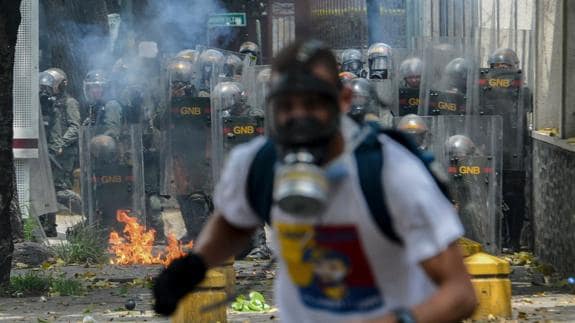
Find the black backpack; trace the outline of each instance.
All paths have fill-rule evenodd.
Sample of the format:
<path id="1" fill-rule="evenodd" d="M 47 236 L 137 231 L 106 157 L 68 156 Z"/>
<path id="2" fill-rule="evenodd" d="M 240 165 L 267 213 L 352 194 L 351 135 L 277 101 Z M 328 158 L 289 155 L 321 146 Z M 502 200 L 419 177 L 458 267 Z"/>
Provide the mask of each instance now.
<path id="1" fill-rule="evenodd" d="M 360 185 L 372 216 L 380 229 L 385 236 L 399 245 L 403 245 L 403 241 L 394 228 L 391 217 L 385 202 L 385 194 L 381 179 L 381 174 L 383 167 L 382 146 L 377 137 L 383 133 L 405 147 L 422 161 L 443 193 L 450 201 L 447 185 L 435 175 L 431 168 L 431 166 L 435 159 L 432 153 L 421 151 L 409 134 L 397 130 L 383 129 L 378 123 L 370 122 L 363 126 L 369 128 L 368 134 L 354 151 L 357 166 Z M 270 224 L 270 213 L 273 202 L 274 168 L 277 159 L 277 155 L 274 143 L 269 138 L 257 153 L 250 167 L 247 182 L 247 192 L 248 202 L 259 218 Z"/>

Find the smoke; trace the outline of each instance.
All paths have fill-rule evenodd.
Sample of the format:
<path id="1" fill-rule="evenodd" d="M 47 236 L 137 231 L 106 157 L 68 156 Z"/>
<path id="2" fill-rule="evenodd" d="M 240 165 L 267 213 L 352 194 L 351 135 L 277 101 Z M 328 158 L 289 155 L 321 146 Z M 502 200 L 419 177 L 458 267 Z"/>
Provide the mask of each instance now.
<path id="1" fill-rule="evenodd" d="M 42 70 L 53 66 L 61 67 L 69 74 L 70 92 L 79 99 L 82 95 L 82 81 L 88 70 L 101 69 L 108 72 L 114 84 L 119 84 L 118 75 L 112 72 L 121 62 L 138 70 L 135 75 L 129 75 L 130 79 L 143 79 L 154 73 L 158 74 L 163 60 L 181 50 L 207 44 L 207 20 L 211 14 L 227 12 L 217 0 L 139 0 L 118 2 L 119 8 L 107 8 L 106 1 L 96 0 L 86 0 L 69 4 L 64 1 L 50 1 L 42 5 L 41 22 Z M 158 57 L 149 57 L 149 52 L 138 58 L 142 48 L 147 49 L 153 48 L 149 42 L 157 43 Z M 220 32 L 219 37 L 225 39 L 227 31 Z"/>
<path id="2" fill-rule="evenodd" d="M 186 48 L 194 48 L 198 45 L 207 45 L 208 41 L 207 36 L 207 24 L 209 15 L 217 13 L 225 13 L 226 11 L 216 0 L 155 0 L 150 2 L 146 15 L 145 21 L 141 21 L 141 24 L 147 26 L 141 29 L 146 29 L 146 37 L 150 38 L 158 43 L 161 51 L 170 53 L 174 53 Z"/>

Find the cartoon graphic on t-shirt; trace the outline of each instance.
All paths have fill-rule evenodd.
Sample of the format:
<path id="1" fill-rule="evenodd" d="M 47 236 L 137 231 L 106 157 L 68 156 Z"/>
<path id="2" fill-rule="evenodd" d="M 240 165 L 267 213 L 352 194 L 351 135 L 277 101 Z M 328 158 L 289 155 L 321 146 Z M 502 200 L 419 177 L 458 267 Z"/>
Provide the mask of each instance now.
<path id="1" fill-rule="evenodd" d="M 381 307 L 383 300 L 360 242 L 355 225 L 336 225 L 314 226 L 309 225 L 277 223 L 276 225 L 283 259 L 286 262 L 291 279 L 298 288 L 303 303 L 310 308 L 326 310 L 333 312 L 344 313 L 366 311 Z"/>

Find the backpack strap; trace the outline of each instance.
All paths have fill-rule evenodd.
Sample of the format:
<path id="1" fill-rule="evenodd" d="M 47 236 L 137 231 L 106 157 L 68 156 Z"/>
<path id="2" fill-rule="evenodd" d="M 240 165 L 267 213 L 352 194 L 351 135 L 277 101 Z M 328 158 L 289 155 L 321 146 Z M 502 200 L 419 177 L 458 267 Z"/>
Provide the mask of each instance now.
<path id="1" fill-rule="evenodd" d="M 275 171 L 274 169 L 277 158 L 277 153 L 273 142 L 268 139 L 264 145 L 260 148 L 251 164 L 248 174 L 246 191 L 249 204 L 255 212 L 258 217 L 264 222 L 268 224 L 271 222 L 270 215 L 273 202 L 273 190 Z"/>
<path id="2" fill-rule="evenodd" d="M 354 151 L 357 166 L 360 185 L 372 217 L 385 236 L 392 241 L 403 246 L 403 242 L 393 226 L 393 222 L 386 205 L 384 189 L 382 183 L 383 159 L 382 145 L 378 138 L 381 129 L 379 125 L 369 125 L 372 129 L 359 146 Z"/>
<path id="3" fill-rule="evenodd" d="M 384 191 L 381 181 L 381 174 L 383 167 L 382 147 L 377 137 L 379 133 L 372 131 L 357 148 L 354 152 L 357 164 L 360 185 L 372 217 L 384 235 L 397 244 L 404 244 L 395 230 L 385 202 Z M 273 188 L 277 155 L 274 144 L 271 140 L 267 141 L 256 154 L 249 169 L 246 189 L 248 202 L 257 215 L 264 223 L 271 224 L 270 214 L 273 201 Z"/>
<path id="4" fill-rule="evenodd" d="M 445 179 L 439 174 L 437 169 L 432 166 L 437 163 L 435 163 L 435 157 L 432 152 L 426 151 L 422 151 L 417 145 L 415 141 L 412 136 L 408 133 L 392 129 L 385 129 L 380 131 L 385 134 L 389 137 L 403 146 L 422 161 L 428 171 L 441 191 L 448 200 L 452 201 L 451 195 L 447 184 L 447 179 Z"/>

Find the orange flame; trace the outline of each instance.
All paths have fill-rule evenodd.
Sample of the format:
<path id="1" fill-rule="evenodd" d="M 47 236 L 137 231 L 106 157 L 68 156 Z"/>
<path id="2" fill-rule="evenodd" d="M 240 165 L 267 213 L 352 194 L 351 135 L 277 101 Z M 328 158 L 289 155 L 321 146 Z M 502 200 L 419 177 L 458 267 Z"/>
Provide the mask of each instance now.
<path id="1" fill-rule="evenodd" d="M 185 256 L 186 252 L 184 250 L 192 248 L 193 242 L 183 246 L 180 241 L 178 241 L 172 233 L 167 236 L 168 244 L 163 251 L 154 256 L 153 247 L 156 233 L 154 229 L 146 230 L 145 226 L 141 225 L 136 217 L 130 217 L 126 211 L 121 210 L 116 213 L 117 221 L 125 224 L 122 235 L 115 231 L 111 231 L 109 239 L 109 250 L 114 257 L 111 261 L 111 264 L 123 265 L 136 264 L 162 264 L 167 266 L 175 259 Z"/>

